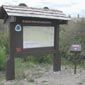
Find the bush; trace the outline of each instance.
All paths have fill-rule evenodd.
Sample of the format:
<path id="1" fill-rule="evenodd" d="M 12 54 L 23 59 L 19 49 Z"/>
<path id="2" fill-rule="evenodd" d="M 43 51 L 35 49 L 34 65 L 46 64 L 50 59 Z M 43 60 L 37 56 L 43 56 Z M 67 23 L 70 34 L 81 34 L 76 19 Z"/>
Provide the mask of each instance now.
<path id="1" fill-rule="evenodd" d="M 34 61 L 38 63 L 49 63 L 47 64 L 52 63 L 52 55 L 50 54 L 46 54 L 40 55 L 42 54 L 34 56 L 32 57 L 34 57 Z"/>
<path id="2" fill-rule="evenodd" d="M 5 47 L 1 48 L 3 47 L 0 47 L 0 70 L 4 70 L 5 68 L 6 55 L 6 51 Z"/>
<path id="3" fill-rule="evenodd" d="M 51 54 L 34 54 L 36 55 L 28 56 L 24 56 L 22 57 L 24 62 L 28 61 L 34 63 L 44 63 L 51 64 L 53 60 L 52 57 L 53 59 L 53 55 Z"/>
<path id="4" fill-rule="evenodd" d="M 5 50 L 7 54 L 8 52 L 8 48 L 9 50 L 8 45 L 8 43 L 9 39 L 7 34 L 0 32 L 0 47 L 3 47 L 1 48 L 5 47 L 6 49 Z"/>
<path id="5" fill-rule="evenodd" d="M 2 32 L 0 32 L 0 70 L 4 70 L 5 68 L 6 55 L 8 54 L 8 38 L 7 34 L 6 34 Z"/>

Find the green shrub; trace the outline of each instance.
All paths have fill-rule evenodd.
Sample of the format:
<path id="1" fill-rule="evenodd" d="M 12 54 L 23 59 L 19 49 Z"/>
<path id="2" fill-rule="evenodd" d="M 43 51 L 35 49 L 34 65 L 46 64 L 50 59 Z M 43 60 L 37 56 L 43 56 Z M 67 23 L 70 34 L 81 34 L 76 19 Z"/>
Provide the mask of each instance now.
<path id="1" fill-rule="evenodd" d="M 29 60 L 36 63 L 50 63 L 48 64 L 52 63 L 52 55 L 50 54 L 37 54 L 29 57 L 31 58 Z"/>
<path id="2" fill-rule="evenodd" d="M 0 70 L 4 70 L 5 68 L 6 55 L 6 51 L 5 47 L 1 48 L 3 47 L 0 47 Z"/>
<path id="3" fill-rule="evenodd" d="M 28 56 L 23 56 L 22 58 L 24 62 L 29 61 L 27 62 L 36 63 L 44 63 L 51 64 L 53 60 L 53 55 L 51 54 L 36 54 L 34 55 L 30 56 L 32 55 Z"/>
<path id="4" fill-rule="evenodd" d="M 0 70 L 4 70 L 5 68 L 6 55 L 8 54 L 8 37 L 6 33 L 0 32 Z"/>
<path id="5" fill-rule="evenodd" d="M 0 32 L 0 47 L 3 47 L 1 48 L 5 47 L 6 49 L 5 50 L 8 55 L 8 43 L 9 39 L 7 34 Z"/>

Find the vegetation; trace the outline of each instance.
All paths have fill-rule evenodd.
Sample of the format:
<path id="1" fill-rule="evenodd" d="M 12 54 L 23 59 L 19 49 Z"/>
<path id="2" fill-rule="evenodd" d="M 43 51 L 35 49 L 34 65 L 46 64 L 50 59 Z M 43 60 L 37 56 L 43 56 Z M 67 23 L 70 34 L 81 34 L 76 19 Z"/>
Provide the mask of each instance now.
<path id="1" fill-rule="evenodd" d="M 59 48 L 60 52 L 60 56 L 62 57 L 62 63 L 66 64 L 69 63 L 69 64 L 73 63 L 73 60 L 75 60 L 75 56 L 71 53 L 70 53 L 69 49 L 72 44 L 81 44 L 82 48 L 82 51 L 79 57 L 85 56 L 85 45 L 84 47 L 85 41 L 85 19 L 83 18 L 79 18 L 77 19 L 73 19 L 67 23 L 69 24 L 67 25 L 61 25 L 60 28 L 60 50 Z M 7 24 L 4 28 L 2 21 L 0 21 L 0 69 L 3 69 L 4 65 L 5 65 L 6 57 L 7 56 L 9 51 L 8 48 L 8 42 L 9 40 L 7 30 Z M 50 54 L 43 54 L 45 55 L 37 54 L 39 55 L 30 56 L 22 58 L 24 62 L 25 61 L 28 61 L 34 63 L 52 63 L 52 55 Z M 84 63 L 81 64 L 84 66 Z"/>
<path id="2" fill-rule="evenodd" d="M 1 48 L 0 46 L 0 70 L 5 69 L 4 67 L 5 67 L 6 56 L 5 49 L 6 48 Z"/>
<path id="3" fill-rule="evenodd" d="M 0 70 L 4 70 L 5 69 L 6 57 L 8 53 L 8 39 L 6 34 L 2 33 L 0 33 Z"/>
<path id="4" fill-rule="evenodd" d="M 76 73 L 76 69 L 79 64 L 80 66 L 82 62 L 83 67 L 85 64 L 84 63 L 84 59 L 83 61 L 82 56 L 85 60 L 85 47 L 84 49 L 85 45 L 84 47 L 85 41 L 85 37 L 84 39 L 85 35 L 85 19 L 83 18 L 79 18 L 77 19 L 73 19 L 73 20 L 69 22 L 67 26 L 61 26 L 60 33 L 60 55 L 68 61 L 72 63 L 71 64 L 75 65 L 74 66 L 74 73 Z M 82 49 L 81 53 L 75 54 L 76 53 L 71 53 L 70 50 L 70 46 L 73 44 L 81 44 L 82 48 Z"/>

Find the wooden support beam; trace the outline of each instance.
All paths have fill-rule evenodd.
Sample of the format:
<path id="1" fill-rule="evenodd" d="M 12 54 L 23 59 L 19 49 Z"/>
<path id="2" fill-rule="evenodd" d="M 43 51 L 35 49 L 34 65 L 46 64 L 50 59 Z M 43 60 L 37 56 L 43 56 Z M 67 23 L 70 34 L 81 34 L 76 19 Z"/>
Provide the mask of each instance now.
<path id="1" fill-rule="evenodd" d="M 54 47 L 56 52 L 54 53 L 53 64 L 53 71 L 60 71 L 61 69 L 61 57 L 59 55 L 59 24 L 57 24 L 56 26 L 55 24 L 54 33 Z"/>
<path id="2" fill-rule="evenodd" d="M 9 34 L 10 40 L 9 38 L 10 42 L 10 46 L 9 44 L 10 51 L 9 49 L 9 54 L 7 62 L 6 75 L 6 80 L 14 80 L 15 78 L 15 69 L 14 56 L 14 38 L 12 37 L 14 37 L 13 33 L 14 35 L 13 31 L 14 25 L 13 23 L 10 23 L 9 29 L 10 28 Z"/>

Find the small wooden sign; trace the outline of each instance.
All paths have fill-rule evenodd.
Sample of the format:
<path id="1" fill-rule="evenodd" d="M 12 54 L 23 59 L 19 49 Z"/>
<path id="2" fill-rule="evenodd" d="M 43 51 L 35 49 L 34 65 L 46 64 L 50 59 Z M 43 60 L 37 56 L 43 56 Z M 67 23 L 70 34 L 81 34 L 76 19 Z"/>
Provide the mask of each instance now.
<path id="1" fill-rule="evenodd" d="M 73 44 L 75 45 L 71 45 L 70 50 L 72 52 L 81 52 L 81 45 L 79 44 Z"/>
<path id="2" fill-rule="evenodd" d="M 20 48 L 16 48 L 16 52 L 19 52 L 17 53 L 22 52 L 22 49 Z"/>

